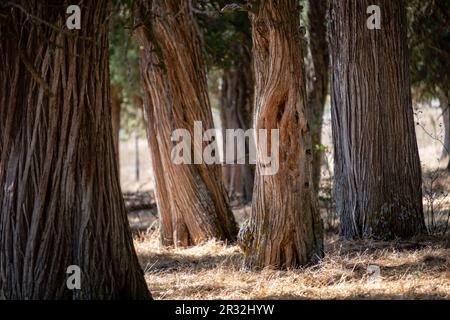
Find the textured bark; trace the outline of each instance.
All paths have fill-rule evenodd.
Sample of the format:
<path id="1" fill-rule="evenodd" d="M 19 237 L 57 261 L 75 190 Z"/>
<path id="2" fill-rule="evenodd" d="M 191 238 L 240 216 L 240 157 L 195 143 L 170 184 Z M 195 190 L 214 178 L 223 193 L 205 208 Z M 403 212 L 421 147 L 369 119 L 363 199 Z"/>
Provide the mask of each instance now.
<path id="1" fill-rule="evenodd" d="M 220 102 L 222 125 L 224 129 L 242 129 L 245 131 L 252 127 L 252 117 L 254 81 L 252 75 L 251 59 L 249 49 L 251 45 L 247 46 L 240 44 L 236 44 L 235 53 L 236 59 L 228 69 L 224 71 Z M 230 196 L 234 196 L 241 195 L 244 202 L 248 202 L 252 200 L 254 177 L 254 165 L 251 165 L 247 155 L 245 164 L 225 164 L 222 169 L 222 174 L 226 190 Z M 246 141 L 246 151 L 249 151 L 248 141 Z M 224 143 L 224 160 L 226 155 L 226 148 Z"/>
<path id="2" fill-rule="evenodd" d="M 415 132 L 410 88 L 409 61 L 406 40 L 406 17 L 404 1 L 379 0 L 374 2 L 367 0 L 332 0 L 331 11 L 330 49 L 332 53 L 332 117 L 335 163 L 335 195 L 337 210 L 341 218 L 341 233 L 344 238 L 365 238 L 370 237 L 386 239 L 410 237 L 425 231 L 422 203 L 421 184 L 421 170 Z M 370 30 L 366 27 L 367 7 L 375 3 L 381 7 L 381 30 Z"/>
<path id="3" fill-rule="evenodd" d="M 328 4 L 328 0 L 309 0 L 309 9 L 308 13 L 309 27 L 309 61 L 307 69 L 307 113 L 312 135 L 313 156 L 312 169 L 314 189 L 318 190 L 321 175 L 322 153 L 317 147 L 321 145 L 321 141 L 323 118 L 329 80 L 329 53 L 327 39 L 327 34 L 326 19 Z"/>
<path id="4" fill-rule="evenodd" d="M 207 94 L 206 78 L 198 29 L 188 1 L 169 0 L 141 1 L 137 11 L 141 20 L 141 25 L 137 31 L 137 37 L 141 47 L 140 54 L 142 82 L 145 91 L 144 110 L 155 176 L 157 201 L 161 219 L 162 244 L 167 245 L 185 246 L 197 244 L 209 239 L 235 240 L 237 228 L 233 215 L 228 206 L 228 199 L 221 178 L 220 166 L 203 164 L 189 165 L 174 165 L 171 160 L 171 151 L 174 145 L 170 138 L 174 129 L 186 128 L 194 137 L 193 131 L 194 121 L 202 121 L 204 129 L 213 127 L 212 115 Z"/>
<path id="5" fill-rule="evenodd" d="M 0 9 L 0 227 L 0 299 L 146 299 L 150 297 L 133 245 L 119 183 L 112 136 L 108 57 L 108 0 L 84 2 L 82 6 L 82 30 L 70 32 L 65 28 L 66 6 L 52 1 L 16 1 L 13 6 Z M 68 290 L 66 286 L 67 268 L 70 264 L 81 267 L 81 290 Z"/>
<path id="6" fill-rule="evenodd" d="M 252 211 L 250 222 L 240 235 L 245 249 L 245 267 L 258 269 L 264 267 L 293 268 L 317 261 L 323 254 L 323 229 L 312 184 L 311 163 L 312 154 L 311 135 L 305 112 L 306 98 L 306 91 L 300 43 L 299 9 L 295 1 L 287 0 L 266 0 L 261 2 L 256 14 L 251 16 L 252 24 L 255 77 L 255 129 L 280 129 L 279 171 L 274 175 L 261 175 L 261 162 L 259 156 L 264 151 L 257 137 L 257 145 L 258 153 Z"/>
<path id="7" fill-rule="evenodd" d="M 112 131 L 113 139 L 119 172 L 120 174 L 120 148 L 119 150 L 120 142 L 120 126 L 121 104 L 120 88 L 113 86 L 111 88 L 111 111 L 112 127 Z"/>

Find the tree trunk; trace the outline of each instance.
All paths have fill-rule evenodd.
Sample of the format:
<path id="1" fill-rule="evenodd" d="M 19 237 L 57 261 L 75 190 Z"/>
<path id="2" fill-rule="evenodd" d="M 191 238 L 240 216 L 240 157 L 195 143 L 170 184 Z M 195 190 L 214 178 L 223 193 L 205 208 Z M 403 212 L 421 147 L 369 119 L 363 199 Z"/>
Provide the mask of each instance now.
<path id="1" fill-rule="evenodd" d="M 381 239 L 404 238 L 414 236 L 425 231 L 422 202 L 421 183 L 421 170 L 414 125 L 411 95 L 410 91 L 409 60 L 406 39 L 406 15 L 404 1 L 378 0 L 377 4 L 381 7 L 381 30 L 371 30 L 366 27 L 367 9 L 374 2 L 367 0 L 332 0 L 330 16 L 331 20 L 330 49 L 332 53 L 332 115 L 335 167 L 335 195 L 337 210 L 341 218 L 341 235 L 347 239 L 372 237 Z"/>
<path id="2" fill-rule="evenodd" d="M 442 121 L 444 124 L 444 138 L 442 151 L 440 159 L 443 160 L 450 156 L 450 151 L 450 98 L 450 94 L 447 94 L 443 91 L 439 91 L 439 97 L 440 107 L 442 111 Z"/>
<path id="3" fill-rule="evenodd" d="M 140 164 L 139 145 L 139 136 L 137 132 L 135 132 L 135 171 L 135 176 L 136 182 L 139 182 L 140 178 Z"/>
<path id="4" fill-rule="evenodd" d="M 244 242 L 246 267 L 259 269 L 264 267 L 293 268 L 315 262 L 323 256 L 323 229 L 312 184 L 311 162 L 312 158 L 311 134 L 305 113 L 306 97 L 305 79 L 302 65 L 299 28 L 299 9 L 296 1 L 286 0 L 267 0 L 262 2 L 255 15 L 251 16 L 252 23 L 254 64 L 256 78 L 255 95 L 255 129 L 279 129 L 279 172 L 273 175 L 262 175 L 261 156 L 264 152 L 264 147 L 260 141 L 261 137 L 257 133 L 257 145 L 258 153 L 252 211 L 249 225 L 241 231 L 240 237 Z M 269 150 L 272 141 L 268 140 Z"/>
<path id="5" fill-rule="evenodd" d="M 242 129 L 245 131 L 252 127 L 252 115 L 254 82 L 252 76 L 251 59 L 249 49 L 238 43 L 236 50 L 237 59 L 230 68 L 224 71 L 220 102 L 221 108 L 221 116 L 223 129 Z M 224 164 L 222 170 L 222 174 L 226 190 L 230 196 L 234 196 L 241 195 L 244 202 L 250 202 L 252 198 L 254 178 L 254 165 L 251 165 L 247 155 L 245 164 Z M 226 156 L 226 148 L 224 143 L 224 160 Z M 246 142 L 246 150 L 249 150 L 248 140 Z"/>
<path id="6" fill-rule="evenodd" d="M 0 134 L 0 299 L 146 299 L 150 297 L 134 248 L 120 189 L 112 136 L 108 52 L 108 0 L 82 2 L 82 30 L 68 31 L 65 27 L 66 7 L 53 1 L 33 1 L 18 1 L 0 10 L 0 35 Z M 66 285 L 66 270 L 72 264 L 81 268 L 81 290 L 70 291 Z"/>
<path id="7" fill-rule="evenodd" d="M 120 89 L 115 86 L 111 86 L 111 107 L 112 129 L 113 139 L 115 150 L 117 160 L 117 164 L 119 172 L 119 178 L 120 176 L 120 148 L 119 150 L 120 144 L 120 130 L 121 102 Z"/>
<path id="8" fill-rule="evenodd" d="M 207 90 L 199 33 L 189 2 L 174 0 L 156 0 L 151 2 L 141 1 L 137 11 L 142 21 L 141 27 L 137 29 L 137 37 L 141 47 L 140 54 L 142 81 L 145 93 L 144 110 L 156 181 L 156 195 L 161 218 L 162 244 L 167 245 L 185 246 L 197 244 L 209 239 L 235 240 L 237 228 L 233 215 L 228 206 L 228 199 L 222 183 L 220 166 L 202 164 L 176 165 L 172 162 L 171 153 L 174 144 L 171 140 L 171 133 L 177 129 L 187 129 L 194 136 L 194 121 L 201 121 L 204 128 L 214 128 Z"/>
<path id="9" fill-rule="evenodd" d="M 322 158 L 321 141 L 323 118 L 329 79 L 329 53 L 327 39 L 326 14 L 327 14 L 327 0 L 309 0 L 309 10 L 308 14 L 309 26 L 309 49 L 307 75 L 307 112 L 312 134 L 313 158 L 312 166 L 313 182 L 316 191 L 318 190 L 320 181 Z"/>

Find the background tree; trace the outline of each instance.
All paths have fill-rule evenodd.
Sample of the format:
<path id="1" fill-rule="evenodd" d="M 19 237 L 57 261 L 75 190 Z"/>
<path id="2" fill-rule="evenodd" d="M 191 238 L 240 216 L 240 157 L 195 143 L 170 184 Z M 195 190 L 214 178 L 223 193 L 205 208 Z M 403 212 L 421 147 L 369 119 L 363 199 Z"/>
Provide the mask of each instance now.
<path id="1" fill-rule="evenodd" d="M 328 90 L 329 76 L 329 52 L 328 48 L 326 18 L 328 6 L 328 0 L 308 0 L 308 32 L 309 30 L 308 42 L 307 77 L 307 112 L 312 134 L 313 156 L 312 168 L 314 188 L 318 190 L 320 180 L 323 148 L 321 141 L 323 117 Z"/>
<path id="2" fill-rule="evenodd" d="M 404 1 L 379 0 L 375 3 L 381 7 L 381 30 L 368 30 L 366 23 L 366 10 L 374 1 L 332 0 L 330 14 L 330 42 L 332 61 L 332 116 L 335 166 L 335 195 L 337 211 L 341 218 L 341 233 L 346 239 L 371 237 L 387 239 L 412 237 L 425 231 L 422 203 L 421 182 L 421 170 L 414 125 L 410 87 L 409 64 L 409 56 L 407 48 L 407 35 L 406 12 Z"/>
<path id="3" fill-rule="evenodd" d="M 450 104 L 450 29 L 448 21 L 450 21 L 450 15 L 449 10 L 450 4 L 450 0 L 429 1 L 412 0 L 408 2 L 408 10 L 409 42 L 412 62 L 411 66 L 412 82 L 414 95 L 419 99 L 428 99 L 436 97 L 440 100 L 442 112 L 442 120 L 445 129 L 444 144 L 441 158 L 449 157 L 450 148 L 450 114 L 449 110 Z M 448 168 L 450 171 L 450 161 Z"/>
<path id="4" fill-rule="evenodd" d="M 252 116 L 254 83 L 252 67 L 251 52 L 252 44 L 249 17 L 245 12 L 230 14 L 221 14 L 219 10 L 231 1 L 218 0 L 207 2 L 198 2 L 199 8 L 197 18 L 203 31 L 206 55 L 206 63 L 209 70 L 220 70 L 220 90 L 219 105 L 223 129 L 241 129 L 246 130 L 252 128 Z M 223 165 L 222 169 L 224 184 L 231 198 L 240 196 L 244 202 L 250 202 L 252 198 L 254 178 L 254 165 L 249 164 L 248 154 L 244 164 Z M 225 158 L 226 152 L 224 144 L 223 153 Z M 246 150 L 250 149 L 246 140 Z"/>
<path id="5" fill-rule="evenodd" d="M 0 298 L 13 299 L 145 299 L 150 297 L 133 245 L 120 189 L 112 136 L 108 60 L 108 0 L 79 2 L 82 12 L 81 30 L 70 31 L 65 27 L 66 5 L 52 1 L 16 1 L 0 7 L 0 93 L 0 191 Z M 82 272 L 81 290 L 70 291 L 66 285 L 66 271 L 69 265 L 78 265 Z"/>
<path id="6" fill-rule="evenodd" d="M 280 268 L 293 268 L 317 261 L 323 254 L 323 229 L 312 184 L 311 162 L 312 158 L 311 132 L 306 117 L 306 90 L 302 59 L 299 18 L 299 6 L 294 0 L 267 0 L 252 6 L 251 18 L 253 41 L 253 54 L 256 84 L 255 95 L 255 129 L 280 129 L 279 154 L 279 171 L 274 175 L 262 175 L 260 157 L 257 162 L 255 185 L 251 217 L 248 226 L 242 230 L 241 236 L 245 250 L 245 265 L 249 268 L 275 267 Z M 258 158 L 263 150 L 257 138 Z"/>
<path id="7" fill-rule="evenodd" d="M 161 219 L 161 228 L 162 244 L 167 245 L 185 246 L 197 244 L 211 238 L 234 240 L 237 232 L 237 227 L 232 213 L 228 206 L 228 199 L 222 183 L 219 165 L 196 164 L 192 165 L 176 165 L 172 164 L 171 151 L 174 145 L 170 138 L 174 129 L 187 129 L 193 138 L 194 121 L 201 121 L 204 128 L 214 128 L 207 90 L 201 43 L 198 28 L 189 2 L 155 0 L 150 2 L 140 1 L 136 11 L 140 21 L 136 34 L 141 47 L 140 58 L 146 122 L 156 183 L 156 196 Z"/>
<path id="8" fill-rule="evenodd" d="M 114 6 L 110 21 L 110 49 L 111 89 L 111 102 L 112 108 L 113 134 L 116 147 L 118 151 L 119 145 L 119 132 L 124 139 L 137 138 L 145 137 L 145 131 L 142 112 L 142 93 L 140 82 L 138 47 L 136 43 L 133 39 L 131 5 L 132 1 L 126 0 L 113 0 Z"/>

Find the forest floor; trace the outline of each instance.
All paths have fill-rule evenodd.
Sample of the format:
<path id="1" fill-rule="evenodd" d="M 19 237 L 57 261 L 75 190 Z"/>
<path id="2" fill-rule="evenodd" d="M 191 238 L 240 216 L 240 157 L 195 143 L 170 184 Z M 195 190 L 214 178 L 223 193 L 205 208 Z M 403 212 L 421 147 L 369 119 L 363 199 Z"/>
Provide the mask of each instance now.
<path id="1" fill-rule="evenodd" d="M 450 299 L 450 236 L 447 230 L 447 237 L 427 237 L 406 242 L 352 241 L 342 241 L 333 231 L 337 231 L 338 223 L 331 197 L 332 155 L 327 152 L 328 165 L 324 166 L 325 177 L 321 196 L 321 207 L 326 229 L 330 230 L 325 238 L 325 258 L 317 265 L 297 270 L 248 272 L 242 270 L 243 254 L 239 247 L 212 241 L 199 246 L 185 249 L 168 249 L 159 247 L 157 231 L 144 232 L 135 237 L 135 246 L 144 270 L 148 285 L 155 299 L 368 299 Z M 424 209 L 427 226 L 438 231 L 438 221 L 446 223 L 450 209 L 450 173 L 444 169 L 448 161 L 439 159 L 442 151 L 443 131 L 441 112 L 438 108 L 420 108 L 415 111 L 416 130 L 423 174 Z M 141 140 L 139 156 L 140 162 L 140 179 L 136 179 L 135 141 L 121 141 L 121 174 L 122 190 L 132 192 L 148 192 L 154 188 L 148 148 L 145 140 Z M 155 216 L 144 212 L 137 212 L 129 215 L 133 230 L 145 230 L 155 223 Z M 329 113 L 324 119 L 323 143 L 332 151 Z M 238 222 L 245 220 L 249 214 L 249 207 L 235 211 Z M 379 269 L 379 278 L 370 271 Z"/>
<path id="2" fill-rule="evenodd" d="M 243 254 L 239 247 L 212 241 L 199 246 L 185 249 L 167 249 L 158 247 L 158 234 L 153 234 L 135 238 L 135 247 L 144 269 L 147 283 L 155 299 L 347 299 L 450 299 L 450 238 L 426 238 L 405 242 L 398 241 L 392 242 L 366 241 L 352 242 L 339 240 L 337 236 L 327 236 L 325 248 L 326 254 L 324 259 L 317 265 L 297 270 L 248 272 L 242 269 Z M 373 276 L 369 270 L 379 267 L 380 272 L 379 277 Z"/>

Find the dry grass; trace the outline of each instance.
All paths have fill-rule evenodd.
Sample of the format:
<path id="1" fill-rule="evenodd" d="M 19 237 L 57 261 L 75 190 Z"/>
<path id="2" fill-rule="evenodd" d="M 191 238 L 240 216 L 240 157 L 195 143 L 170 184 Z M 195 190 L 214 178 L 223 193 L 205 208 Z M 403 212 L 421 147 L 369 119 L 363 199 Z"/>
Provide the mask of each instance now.
<path id="1" fill-rule="evenodd" d="M 450 299 L 450 239 L 423 239 L 412 242 L 343 242 L 332 236 L 326 238 L 326 256 L 320 264 L 300 270 L 281 271 L 267 270 L 260 272 L 246 272 L 241 270 L 243 254 L 238 247 L 225 245 L 218 242 L 208 242 L 201 246 L 185 249 L 164 249 L 158 247 L 157 234 L 136 238 L 135 245 L 141 262 L 145 269 L 146 280 L 155 299 L 369 299 L 391 298 L 396 299 Z M 429 178 L 426 174 L 445 167 L 446 161 L 438 161 L 442 148 L 441 142 L 429 136 L 428 132 L 442 140 L 443 131 L 440 122 L 440 109 L 427 109 L 417 113 L 416 120 L 421 125 L 416 127 L 420 155 L 425 176 L 425 191 L 429 190 L 437 206 L 433 210 L 444 213 L 444 219 L 450 207 L 449 198 L 440 196 L 438 192 L 450 190 L 450 175 L 444 171 L 432 189 L 428 187 Z M 140 153 L 141 177 L 140 181 L 135 181 L 134 141 L 122 141 L 121 146 L 121 181 L 123 191 L 151 190 L 154 186 L 147 144 L 142 140 Z M 381 282 L 368 282 L 369 275 L 367 269 L 368 265 L 378 265 L 381 270 Z M 331 128 L 328 114 L 325 120 L 323 135 L 323 143 L 331 149 Z M 240 223 L 250 214 L 246 207 L 235 210 L 237 219 Z M 145 221 L 145 216 L 136 215 L 130 218 L 131 222 L 139 225 L 146 221 L 149 226 L 153 220 Z M 425 199 L 425 209 L 429 210 L 427 199 Z"/>
<path id="2" fill-rule="evenodd" d="M 299 270 L 250 272 L 241 270 L 242 254 L 239 248 L 212 241 L 196 247 L 185 249 L 164 249 L 158 247 L 157 234 L 135 239 L 135 245 L 140 259 L 144 267 L 147 282 L 155 299 L 335 299 L 450 299 L 450 252 L 449 239 L 425 239 L 413 242 L 373 242 L 369 241 L 351 242 L 343 242 L 334 237 L 329 237 L 326 242 L 326 256 L 320 264 Z M 381 270 L 381 282 L 370 282 L 367 270 L 368 265 L 378 265 Z"/>

